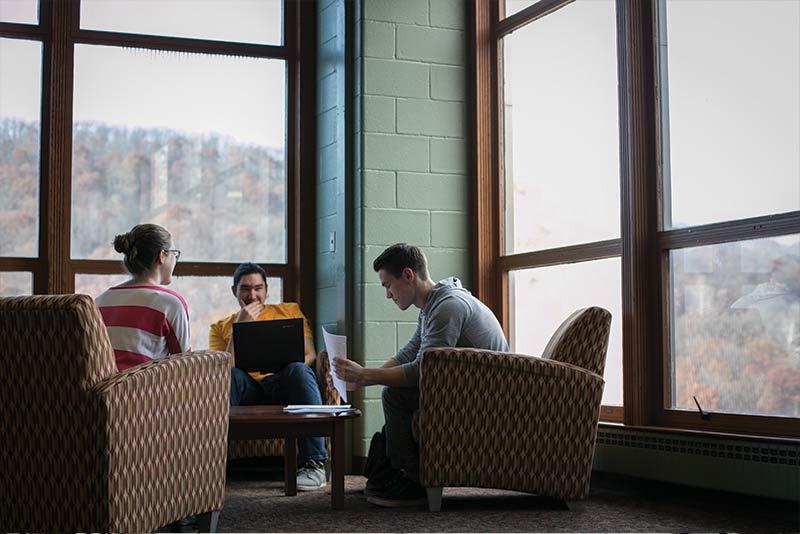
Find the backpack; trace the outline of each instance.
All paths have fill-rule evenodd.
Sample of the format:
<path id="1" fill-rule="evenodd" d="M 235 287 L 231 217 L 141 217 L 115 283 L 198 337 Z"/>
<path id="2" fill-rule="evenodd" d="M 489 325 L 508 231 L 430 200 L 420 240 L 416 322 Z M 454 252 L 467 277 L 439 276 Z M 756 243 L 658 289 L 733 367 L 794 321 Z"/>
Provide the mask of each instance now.
<path id="1" fill-rule="evenodd" d="M 372 438 L 368 452 L 368 456 L 364 466 L 364 475 L 367 479 L 367 488 L 372 489 L 385 487 L 403 475 L 399 469 L 392 468 L 390 460 L 386 453 L 385 424 L 381 430 L 375 433 Z"/>

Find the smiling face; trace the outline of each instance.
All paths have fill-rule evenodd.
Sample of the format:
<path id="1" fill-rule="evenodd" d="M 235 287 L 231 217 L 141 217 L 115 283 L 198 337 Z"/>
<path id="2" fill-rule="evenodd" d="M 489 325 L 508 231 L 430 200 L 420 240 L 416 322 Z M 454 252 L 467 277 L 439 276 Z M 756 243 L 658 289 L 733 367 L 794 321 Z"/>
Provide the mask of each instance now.
<path id="1" fill-rule="evenodd" d="M 415 280 L 416 276 L 412 269 L 406 267 L 402 272 L 400 277 L 395 277 L 389 272 L 383 269 L 379 270 L 378 275 L 382 285 L 386 291 L 386 297 L 393 300 L 401 310 L 405 310 L 413 303 L 416 294 L 415 287 Z"/>
<path id="2" fill-rule="evenodd" d="M 266 300 L 268 293 L 268 289 L 267 284 L 263 277 L 258 273 L 250 273 L 241 277 L 237 286 L 233 287 L 233 293 L 236 297 L 242 307 L 246 306 L 253 302 L 257 301 L 263 304 Z"/>

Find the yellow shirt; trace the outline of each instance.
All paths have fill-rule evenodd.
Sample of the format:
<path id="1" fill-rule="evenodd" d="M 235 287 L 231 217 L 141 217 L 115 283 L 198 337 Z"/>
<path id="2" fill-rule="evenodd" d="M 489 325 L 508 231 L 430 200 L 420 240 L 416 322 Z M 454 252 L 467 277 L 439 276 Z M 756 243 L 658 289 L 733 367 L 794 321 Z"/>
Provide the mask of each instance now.
<path id="1" fill-rule="evenodd" d="M 300 309 L 298 303 L 287 302 L 276 304 L 266 304 L 264 309 L 256 320 L 261 321 L 284 319 L 302 318 L 304 327 L 304 336 L 311 341 L 313 347 L 313 334 L 308 321 Z M 232 337 L 234 321 L 239 312 L 238 311 L 225 318 L 211 325 L 209 333 L 209 348 L 212 350 L 224 351 Z M 255 380 L 260 380 L 269 375 L 256 372 L 251 372 L 250 374 Z"/>

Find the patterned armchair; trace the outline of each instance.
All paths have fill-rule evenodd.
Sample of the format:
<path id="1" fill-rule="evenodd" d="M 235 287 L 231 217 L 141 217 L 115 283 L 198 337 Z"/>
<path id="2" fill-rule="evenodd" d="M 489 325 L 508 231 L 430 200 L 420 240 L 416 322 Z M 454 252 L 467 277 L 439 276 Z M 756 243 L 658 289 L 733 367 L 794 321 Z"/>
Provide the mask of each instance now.
<path id="1" fill-rule="evenodd" d="M 0 298 L 0 399 L 3 431 L 0 435 L 0 531 L 41 531 L 150 532 L 192 514 L 201 514 L 201 528 L 214 529 L 218 512 L 223 506 L 229 400 L 229 365 L 226 353 L 206 351 L 177 355 L 118 372 L 108 336 L 95 303 L 86 294 Z"/>
<path id="2" fill-rule="evenodd" d="M 228 445 L 228 459 L 234 459 L 260 457 L 279 457 L 283 459 L 284 439 L 262 439 L 260 440 L 231 440 Z M 315 372 L 323 404 L 332 405 L 337 405 L 341 402 L 338 393 L 335 389 L 328 386 L 326 382 L 326 377 L 330 368 L 327 352 L 323 349 L 317 356 L 315 364 Z M 326 437 L 326 446 L 330 459 L 330 442 Z"/>
<path id="3" fill-rule="evenodd" d="M 603 387 L 603 375 L 612 315 L 600 307 L 580 309 L 566 319 L 551 338 L 541 358 L 475 349 L 437 348 L 426 351 L 421 364 L 420 408 L 415 418 L 415 431 L 419 443 L 421 484 L 427 487 L 430 511 L 439 511 L 443 487 L 483 487 L 521 491 L 568 500 L 584 499 L 588 494 Z"/>

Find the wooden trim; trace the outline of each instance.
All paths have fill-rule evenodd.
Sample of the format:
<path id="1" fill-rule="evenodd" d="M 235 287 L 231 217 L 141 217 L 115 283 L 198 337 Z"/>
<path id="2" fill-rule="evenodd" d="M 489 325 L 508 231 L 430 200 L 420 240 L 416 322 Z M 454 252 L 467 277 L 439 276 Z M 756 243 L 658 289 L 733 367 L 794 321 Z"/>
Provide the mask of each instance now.
<path id="1" fill-rule="evenodd" d="M 317 248 L 316 229 L 316 185 L 317 179 L 316 158 L 316 51 L 317 31 L 315 3 L 294 0 L 293 4 L 296 15 L 295 24 L 296 44 L 294 60 L 296 72 L 295 100 L 296 104 L 293 119 L 295 126 L 295 197 L 293 201 L 296 229 L 291 236 L 295 241 L 297 260 L 292 271 L 295 276 L 295 298 L 313 325 L 316 319 L 316 252 Z"/>
<path id="2" fill-rule="evenodd" d="M 297 17 L 299 8 L 297 0 L 284 0 L 284 40 L 290 56 L 286 63 L 287 124 L 286 128 L 286 187 L 287 263 L 294 267 L 284 281 L 284 299 L 299 302 L 300 296 L 300 288 L 298 272 L 300 257 L 300 243 L 296 236 L 300 225 L 300 170 L 301 162 L 298 147 L 301 129 L 299 122 L 300 104 L 300 71 L 299 60 L 300 37 Z"/>
<path id="3" fill-rule="evenodd" d="M 499 21 L 497 25 L 497 38 L 501 38 L 510 33 L 569 4 L 575 0 L 540 0 L 534 4 L 511 16 Z"/>
<path id="4" fill-rule="evenodd" d="M 710 245 L 728 242 L 762 238 L 800 233 L 800 210 L 786 213 L 749 218 L 738 220 L 704 225 L 687 228 L 664 231 L 658 234 L 659 248 L 664 249 L 674 249 Z"/>
<path id="5" fill-rule="evenodd" d="M 659 370 L 656 358 L 661 321 L 658 290 L 656 242 L 658 194 L 655 181 L 657 168 L 654 97 L 655 93 L 652 0 L 619 0 L 617 6 L 619 99 L 622 241 L 623 387 L 626 424 L 642 425 L 651 423 L 658 408 L 657 395 Z"/>
<path id="6" fill-rule="evenodd" d="M 235 270 L 239 263 L 235 262 L 202 262 L 178 261 L 174 272 L 175 276 L 219 276 L 232 277 Z M 122 261 L 116 260 L 70 260 L 70 271 L 75 274 L 117 274 L 126 272 Z M 266 270 L 268 277 L 274 277 L 285 278 L 290 269 L 286 264 L 267 264 L 261 263 L 260 266 Z"/>
<path id="7" fill-rule="evenodd" d="M 287 47 L 278 45 L 265 45 L 175 37 L 139 34 L 94 30 L 76 30 L 74 37 L 74 43 L 83 44 L 139 48 L 192 53 L 209 54 L 216 54 L 245 57 L 287 59 L 288 55 Z"/>
<path id="8" fill-rule="evenodd" d="M 600 409 L 600 422 L 609 422 L 622 423 L 624 418 L 624 408 L 621 406 L 616 406 L 602 405 Z"/>
<path id="9" fill-rule="evenodd" d="M 0 272 L 32 272 L 37 269 L 39 262 L 36 258 L 31 258 L 5 257 L 0 257 Z"/>
<path id="10" fill-rule="evenodd" d="M 499 269 L 504 271 L 548 266 L 594 260 L 620 256 L 622 251 L 622 244 L 620 238 L 603 241 L 523 253 L 503 256 L 498 259 Z"/>
<path id="11" fill-rule="evenodd" d="M 16 23 L 0 22 L 0 37 L 5 38 L 41 40 L 46 37 L 47 34 L 41 25 L 33 25 Z"/>
<path id="12" fill-rule="evenodd" d="M 792 439 L 800 438 L 800 418 L 764 416 L 737 414 L 712 413 L 710 420 L 703 420 L 698 412 L 668 409 L 663 409 L 656 421 L 658 426 L 669 428 L 678 428 L 707 433 L 711 432 L 744 435 L 750 435 L 754 434 Z"/>
<path id="13" fill-rule="evenodd" d="M 40 188 L 39 255 L 43 263 L 34 281 L 34 292 L 54 294 L 71 293 L 75 286 L 69 267 L 70 243 L 70 211 L 72 127 L 73 47 L 70 38 L 72 20 L 79 16 L 79 0 L 63 0 L 43 4 L 41 9 L 49 8 L 51 25 L 48 29 L 51 38 L 44 41 L 43 59 L 40 164 Z"/>
<path id="14" fill-rule="evenodd" d="M 474 0 L 469 3 L 469 32 L 470 48 L 469 98 L 471 114 L 471 142 L 473 158 L 471 164 L 474 177 L 474 188 L 472 192 L 472 232 L 474 246 L 473 263 L 473 291 L 495 314 L 504 326 L 508 322 L 502 319 L 507 312 L 502 300 L 502 282 L 496 274 L 496 260 L 500 255 L 501 224 L 499 184 L 501 175 L 499 168 L 499 140 L 498 61 L 498 44 L 492 32 L 497 16 L 498 3 L 481 0 Z"/>

